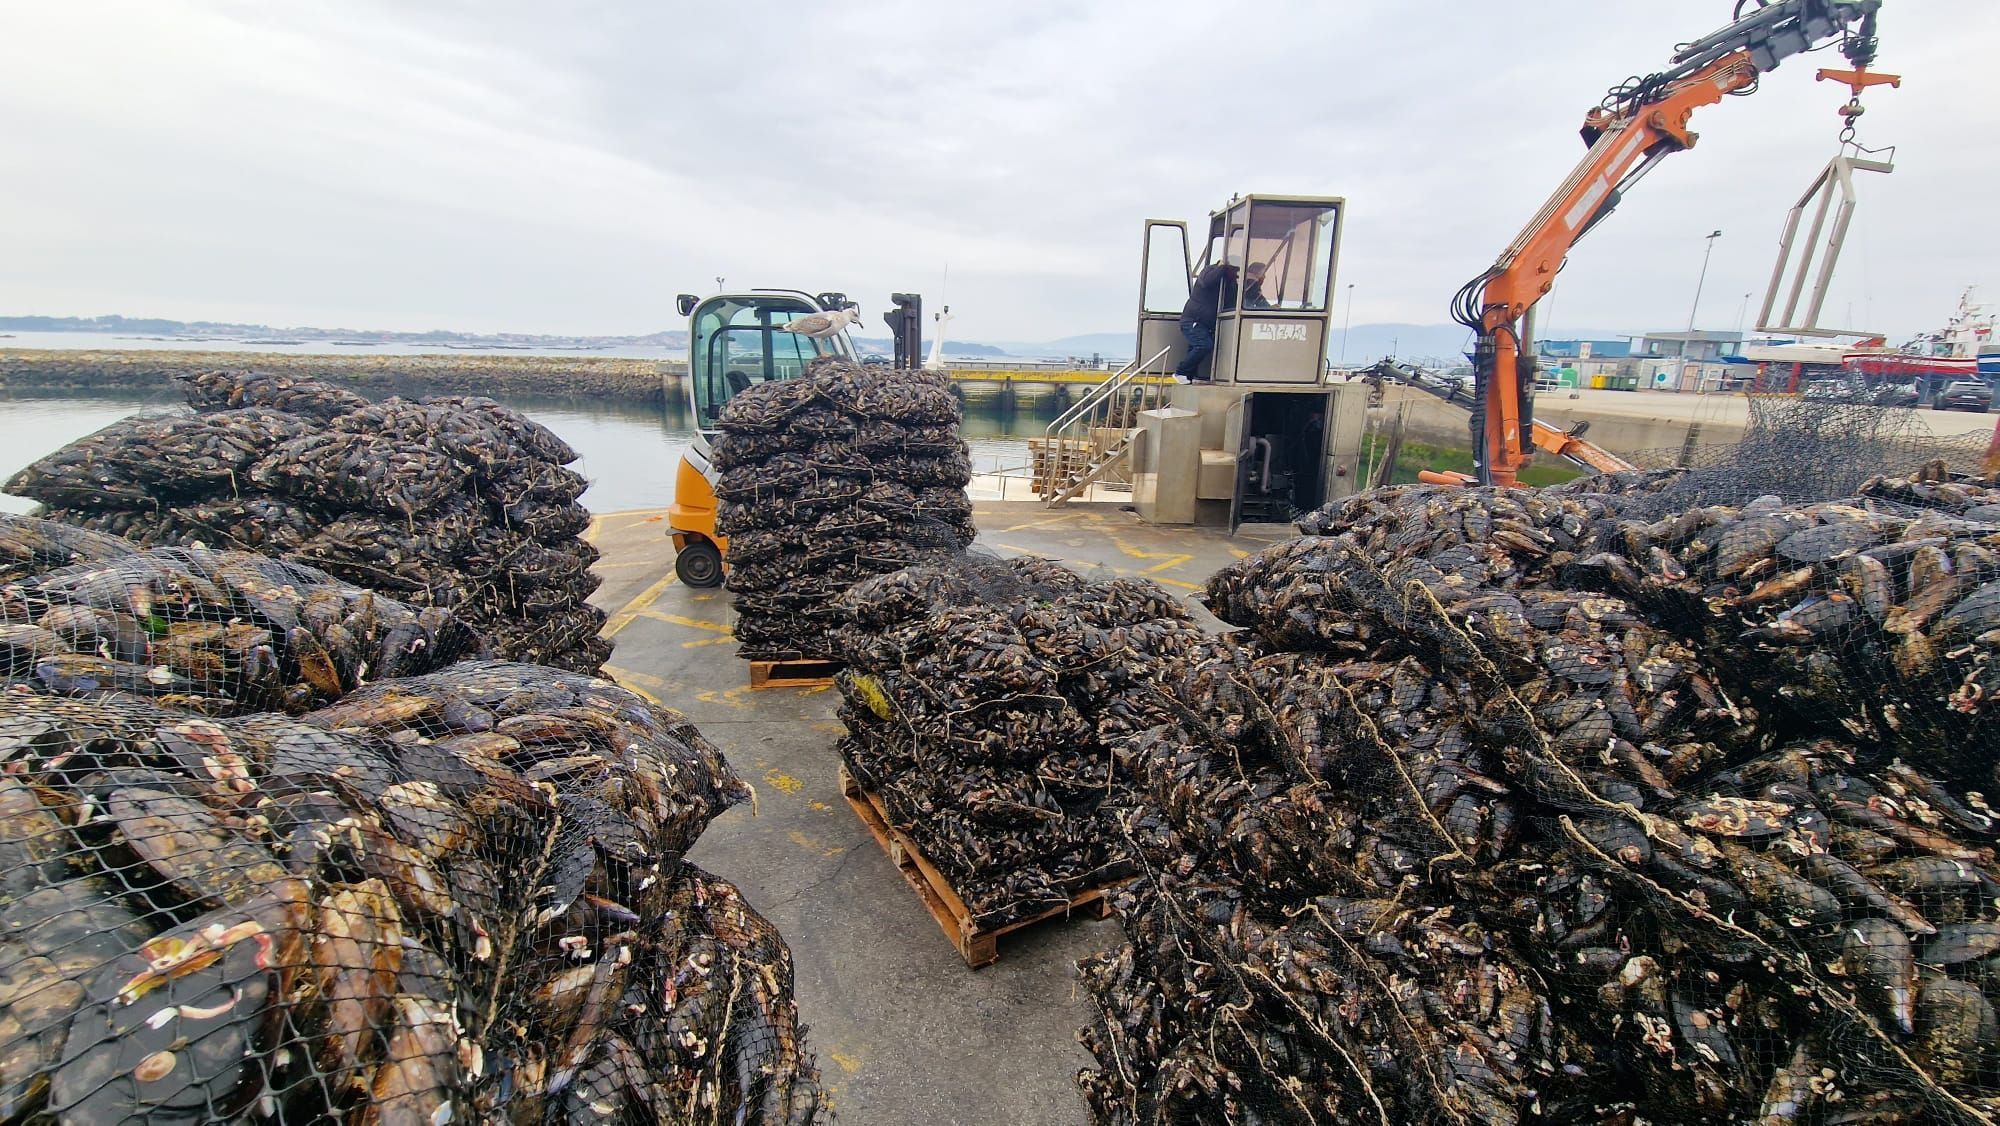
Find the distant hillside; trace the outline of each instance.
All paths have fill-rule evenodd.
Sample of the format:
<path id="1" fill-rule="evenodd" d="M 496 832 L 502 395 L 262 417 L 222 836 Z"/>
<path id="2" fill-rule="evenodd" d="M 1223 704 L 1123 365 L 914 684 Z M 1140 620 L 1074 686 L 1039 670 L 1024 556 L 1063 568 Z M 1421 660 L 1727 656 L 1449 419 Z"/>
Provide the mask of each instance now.
<path id="1" fill-rule="evenodd" d="M 944 349 L 945 355 L 1002 357 L 1010 354 L 1000 348 L 992 345 L 959 341 L 947 338 Z M 874 338 L 850 337 L 857 350 L 865 354 L 875 353 L 888 354 L 893 353 L 893 340 L 889 338 Z M 930 346 L 929 338 L 925 338 L 923 345 L 926 355 Z"/>
<path id="2" fill-rule="evenodd" d="M 1347 332 L 1336 322 L 1329 337 L 1327 351 L 1329 360 L 1362 365 L 1390 355 L 1409 360 L 1428 361 L 1447 365 L 1463 362 L 1465 353 L 1473 346 L 1471 332 L 1455 324 L 1414 324 L 1392 323 L 1355 325 Z M 1135 336 L 1130 332 L 1081 334 L 1043 342 L 1002 342 L 998 345 L 1016 356 L 1039 358 L 1089 357 L 1094 354 L 1121 361 L 1130 360 Z M 1560 335 L 1566 339 L 1620 340 L 1624 334 L 1592 330 L 1565 330 Z"/>
<path id="3" fill-rule="evenodd" d="M 285 327 L 227 322 L 183 321 L 108 315 L 91 317 L 0 316 L 0 331 L 86 333 L 123 335 L 244 339 L 281 338 L 299 340 L 330 340 L 417 344 L 450 344 L 518 347 L 603 347 L 620 346 L 685 347 L 688 339 L 684 330 L 666 330 L 643 335 L 577 336 L 508 333 L 488 334 L 438 330 L 415 332 L 337 328 Z"/>

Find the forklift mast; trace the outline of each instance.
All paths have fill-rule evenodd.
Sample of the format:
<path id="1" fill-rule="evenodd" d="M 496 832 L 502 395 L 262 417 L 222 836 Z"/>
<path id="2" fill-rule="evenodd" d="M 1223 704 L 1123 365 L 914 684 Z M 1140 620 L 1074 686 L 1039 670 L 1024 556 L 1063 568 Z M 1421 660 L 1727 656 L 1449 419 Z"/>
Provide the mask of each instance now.
<path id="1" fill-rule="evenodd" d="M 923 366 L 921 342 L 922 312 L 922 295 L 907 293 L 893 293 L 890 298 L 894 308 L 882 315 L 889 328 L 893 342 L 893 365 L 900 369 L 917 369 Z"/>

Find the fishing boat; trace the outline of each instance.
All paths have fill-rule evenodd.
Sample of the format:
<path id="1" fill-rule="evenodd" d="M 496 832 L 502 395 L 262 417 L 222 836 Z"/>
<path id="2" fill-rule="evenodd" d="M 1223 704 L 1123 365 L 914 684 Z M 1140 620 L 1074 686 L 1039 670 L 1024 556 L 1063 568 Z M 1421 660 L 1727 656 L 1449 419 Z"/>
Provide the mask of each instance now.
<path id="1" fill-rule="evenodd" d="M 1995 317 L 1990 308 L 1975 301 L 1973 287 L 1963 290 L 1957 308 L 1943 329 L 1918 336 L 1899 348 L 1858 346 L 1843 353 L 1843 367 L 1868 380 L 1887 380 L 1935 389 L 1957 380 L 2000 377 L 2000 346 L 1994 342 Z"/>

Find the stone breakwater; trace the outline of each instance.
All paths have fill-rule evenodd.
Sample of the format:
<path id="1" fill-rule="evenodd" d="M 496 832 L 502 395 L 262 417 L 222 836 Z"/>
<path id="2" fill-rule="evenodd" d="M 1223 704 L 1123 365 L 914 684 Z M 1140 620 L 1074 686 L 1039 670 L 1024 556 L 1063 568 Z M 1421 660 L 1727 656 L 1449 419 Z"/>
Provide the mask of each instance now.
<path id="1" fill-rule="evenodd" d="M 309 375 L 346 386 L 376 399 L 388 394 L 466 394 L 543 397 L 589 396 L 656 405 L 664 403 L 663 376 L 677 376 L 685 366 L 679 362 L 602 356 L 498 355 L 307 354 L 144 350 L 54 350 L 0 349 L 0 389 L 71 390 L 160 389 L 176 374 L 225 369 Z"/>

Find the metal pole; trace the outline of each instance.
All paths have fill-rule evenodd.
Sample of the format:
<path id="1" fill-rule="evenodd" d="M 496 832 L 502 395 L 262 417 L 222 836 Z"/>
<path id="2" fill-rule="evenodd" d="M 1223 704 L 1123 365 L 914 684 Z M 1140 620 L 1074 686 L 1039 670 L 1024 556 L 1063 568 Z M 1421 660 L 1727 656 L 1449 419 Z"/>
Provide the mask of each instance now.
<path id="1" fill-rule="evenodd" d="M 1720 237 L 1722 233 L 1719 229 L 1712 232 L 1707 238 L 1707 245 L 1688 324 L 1688 334 L 1693 332 L 1701 294 L 1705 281 L 1705 276 L 1713 246 L 1714 240 Z M 1683 355 L 1686 356 L 1686 346 L 1684 342 Z"/>
<path id="2" fill-rule="evenodd" d="M 1739 318 L 1737 326 L 1737 330 L 1739 338 L 1743 332 L 1747 316 L 1747 306 L 1754 293 L 1745 293 L 1743 301 L 1739 310 Z"/>
<path id="3" fill-rule="evenodd" d="M 1345 350 L 1347 345 L 1348 330 L 1351 326 L 1352 308 L 1354 298 L 1353 291 L 1355 287 L 1355 283 L 1349 283 L 1347 287 L 1348 293 L 1348 298 L 1341 342 L 1340 363 L 1344 367 Z"/>

